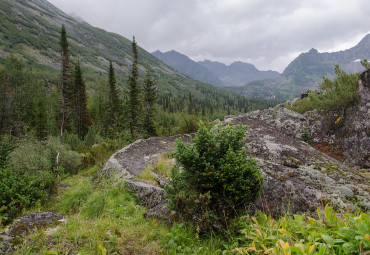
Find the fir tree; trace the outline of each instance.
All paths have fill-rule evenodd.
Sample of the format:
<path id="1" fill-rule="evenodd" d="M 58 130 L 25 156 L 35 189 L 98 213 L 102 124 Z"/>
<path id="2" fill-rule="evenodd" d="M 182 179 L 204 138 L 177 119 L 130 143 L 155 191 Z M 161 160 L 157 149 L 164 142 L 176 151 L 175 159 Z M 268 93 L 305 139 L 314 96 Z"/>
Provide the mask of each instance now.
<path id="1" fill-rule="evenodd" d="M 84 139 L 84 138 L 88 131 L 91 122 L 90 115 L 87 108 L 87 100 L 85 84 L 82 76 L 82 72 L 78 61 L 75 67 L 74 77 L 75 99 L 75 126 L 77 133 L 77 134 L 80 139 Z"/>
<path id="2" fill-rule="evenodd" d="M 61 77 L 61 98 L 60 115 L 61 121 L 60 132 L 62 136 L 65 129 L 71 129 L 71 124 L 70 120 L 73 112 L 74 102 L 74 98 L 73 91 L 74 93 L 73 82 L 73 73 L 72 66 L 70 62 L 70 56 L 67 38 L 67 34 L 64 25 L 62 25 L 61 32 L 60 44 L 61 48 L 61 60 L 62 64 Z"/>
<path id="3" fill-rule="evenodd" d="M 109 86 L 109 121 L 110 127 L 111 127 L 116 131 L 119 122 L 119 118 L 121 114 L 121 104 L 120 100 L 118 96 L 118 91 L 116 87 L 116 83 L 115 72 L 113 66 L 112 61 L 110 61 L 109 72 L 108 84 Z"/>
<path id="4" fill-rule="evenodd" d="M 157 98 L 156 91 L 156 87 L 155 82 L 152 77 L 150 71 L 147 67 L 146 77 L 144 81 L 143 93 L 144 97 L 144 102 L 145 114 L 143 126 L 147 137 L 154 136 L 156 135 L 156 131 L 154 123 L 154 105 Z"/>
<path id="5" fill-rule="evenodd" d="M 47 111 L 46 107 L 47 107 L 44 93 L 41 93 L 36 100 L 33 107 L 34 111 L 33 121 L 33 125 L 35 129 L 38 140 L 43 140 L 47 135 Z"/>
<path id="6" fill-rule="evenodd" d="M 5 128 L 9 113 L 8 114 L 7 107 L 8 103 L 9 83 L 9 79 L 7 71 L 4 71 L 4 72 L 2 76 L 0 95 L 1 108 L 0 117 L 0 140 Z"/>
<path id="7" fill-rule="evenodd" d="M 193 104 L 192 97 L 190 92 L 189 90 L 189 94 L 188 101 L 189 99 L 188 106 L 188 114 L 192 114 L 193 112 Z"/>
<path id="8" fill-rule="evenodd" d="M 135 37 L 133 37 L 133 42 L 131 43 L 133 55 L 133 62 L 131 68 L 131 73 L 128 78 L 128 85 L 129 89 L 128 94 L 128 100 L 129 122 L 129 128 L 132 135 L 134 136 L 138 135 L 134 132 L 137 131 L 139 121 L 140 109 L 140 97 L 139 99 L 140 90 L 138 82 L 138 54 L 137 45 L 135 41 Z"/>

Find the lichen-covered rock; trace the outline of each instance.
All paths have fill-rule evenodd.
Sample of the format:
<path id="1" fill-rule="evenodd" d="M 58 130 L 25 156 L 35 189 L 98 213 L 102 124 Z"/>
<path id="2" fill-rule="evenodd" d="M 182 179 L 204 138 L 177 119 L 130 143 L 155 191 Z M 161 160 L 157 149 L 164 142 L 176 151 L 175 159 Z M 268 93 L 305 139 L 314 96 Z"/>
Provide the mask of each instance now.
<path id="1" fill-rule="evenodd" d="M 168 153 L 172 153 L 177 139 L 181 139 L 185 142 L 190 142 L 190 135 L 177 135 L 170 137 L 153 137 L 153 138 L 137 140 L 137 141 L 125 147 L 112 155 L 108 161 L 98 173 L 97 178 L 105 176 L 109 176 L 113 173 L 118 174 L 118 178 L 124 178 L 128 179 L 140 174 L 144 169 L 156 160 L 159 153 L 163 154 Z"/>
<path id="2" fill-rule="evenodd" d="M 58 213 L 41 211 L 42 212 L 31 212 L 25 215 L 14 221 L 12 225 L 2 233 L 0 235 L 0 254 L 10 254 L 13 247 L 23 242 L 23 237 L 27 235 L 31 231 L 38 229 L 43 229 L 51 227 L 59 224 L 65 221 L 63 214 Z"/>
<path id="3" fill-rule="evenodd" d="M 175 214 L 170 211 L 167 206 L 168 202 L 167 200 L 163 200 L 161 203 L 152 208 L 151 208 L 145 212 L 144 216 L 151 218 L 155 218 L 163 220 L 169 223 L 171 223 L 175 217 Z"/>
<path id="4" fill-rule="evenodd" d="M 353 197 L 360 198 L 364 210 L 370 210 L 367 206 L 369 202 L 369 179 L 338 161 L 317 150 L 296 138 L 293 134 L 282 129 L 275 125 L 271 125 L 271 119 L 267 118 L 268 123 L 261 117 L 261 113 L 230 117 L 226 120 L 231 124 L 234 125 L 241 123 L 248 126 L 247 135 L 245 139 L 245 148 L 248 154 L 256 158 L 264 174 L 265 181 L 261 198 L 258 202 L 255 207 L 260 210 L 277 215 L 281 214 L 288 210 L 293 213 L 314 212 L 316 208 L 326 203 L 330 203 L 336 206 L 340 210 L 344 210 L 351 209 L 353 204 Z"/>
<path id="5" fill-rule="evenodd" d="M 158 159 L 158 154 L 172 153 L 177 139 L 181 139 L 185 142 L 190 142 L 190 135 L 176 135 L 178 136 L 166 137 L 157 137 L 138 140 L 113 154 L 107 162 L 98 173 L 95 182 L 102 178 L 109 178 L 109 176 L 113 176 L 119 180 L 125 180 L 127 187 L 135 193 L 141 204 L 149 208 L 155 207 L 164 201 L 164 189 L 144 181 L 136 179 L 136 176 L 142 173 L 145 169 L 147 167 Z M 157 175 L 157 178 L 161 186 L 165 185 L 165 180 Z"/>
<path id="6" fill-rule="evenodd" d="M 155 207 L 157 205 L 161 203 L 164 199 L 164 191 L 163 189 L 159 187 L 143 181 L 130 178 L 132 179 L 126 179 L 125 181 L 126 187 L 127 187 L 134 192 L 141 203 L 143 205 L 149 208 Z"/>

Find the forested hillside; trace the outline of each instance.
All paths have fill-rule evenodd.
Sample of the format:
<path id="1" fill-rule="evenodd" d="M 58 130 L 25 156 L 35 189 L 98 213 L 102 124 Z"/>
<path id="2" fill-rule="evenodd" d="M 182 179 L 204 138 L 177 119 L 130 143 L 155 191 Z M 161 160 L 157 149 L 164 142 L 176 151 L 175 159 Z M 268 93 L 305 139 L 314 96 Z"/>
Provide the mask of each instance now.
<path id="1" fill-rule="evenodd" d="M 69 39 L 72 64 L 79 60 L 86 79 L 88 94 L 92 97 L 101 92 L 101 84 L 106 83 L 106 76 L 110 59 L 117 73 L 117 84 L 121 92 L 125 90 L 126 83 L 132 59 L 130 41 L 122 36 L 93 27 L 84 22 L 78 21 L 59 10 L 46 1 L 13 1 L 5 0 L 0 3 L 0 11 L 1 28 L 0 61 L 3 65 L 10 54 L 17 58 L 35 71 L 42 71 L 46 79 L 54 84 L 58 83 L 60 67 L 60 60 L 59 37 L 61 25 L 65 24 Z M 138 47 L 139 59 L 138 66 L 140 75 L 139 79 L 143 80 L 146 65 L 150 66 L 158 88 L 159 103 L 163 105 L 170 111 L 186 108 L 190 93 L 194 106 L 194 111 L 198 113 L 203 112 L 210 113 L 218 111 L 224 114 L 249 110 L 255 107 L 266 107 L 270 103 L 253 101 L 247 99 L 192 79 L 167 66 L 142 48 Z M 137 43 L 140 45 L 140 38 Z"/>

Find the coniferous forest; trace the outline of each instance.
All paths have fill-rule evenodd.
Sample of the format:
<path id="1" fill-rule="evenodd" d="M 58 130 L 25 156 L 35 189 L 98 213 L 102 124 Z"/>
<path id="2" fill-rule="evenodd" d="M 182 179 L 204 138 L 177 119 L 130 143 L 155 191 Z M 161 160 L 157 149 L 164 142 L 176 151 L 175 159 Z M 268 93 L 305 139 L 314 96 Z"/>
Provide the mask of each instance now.
<path id="1" fill-rule="evenodd" d="M 4 247 L 2 231 L 19 217 L 29 212 L 50 211 L 64 214 L 67 221 L 55 228 L 46 230 L 38 228 L 28 236 L 13 238 L 11 254 L 327 254 L 357 254 L 370 248 L 369 229 L 369 215 L 362 212 L 356 204 L 350 213 L 336 216 L 332 206 L 326 205 L 317 209 L 317 216 L 296 214 L 291 216 L 287 207 L 285 215 L 273 218 L 267 204 L 258 215 L 246 214 L 246 205 L 251 205 L 261 197 L 265 200 L 264 181 L 272 178 L 261 171 L 259 161 L 246 154 L 244 140 L 249 127 L 214 124 L 226 116 L 240 114 L 277 105 L 279 101 L 245 97 L 192 79 L 159 62 L 141 48 L 133 36 L 132 41 L 82 23 L 72 27 L 71 23 L 59 26 L 48 24 L 42 17 L 46 12 L 34 17 L 26 11 L 22 18 L 15 15 L 1 15 L 0 39 L 7 39 L 0 51 L 10 54 L 0 60 L 0 255 Z M 136 178 L 147 183 L 159 182 L 151 173 L 165 178 L 169 183 L 164 189 L 169 210 L 176 211 L 177 218 L 173 222 L 145 217 L 146 208 L 139 203 L 138 197 L 129 190 L 127 183 L 111 178 L 98 182 L 92 181 L 113 153 L 140 139 L 190 133 L 194 135 L 193 144 L 177 141 L 174 151 L 156 156 L 157 161 L 143 170 Z M 323 89 L 333 93 L 322 94 L 314 92 L 305 98 L 283 108 L 303 113 L 314 109 L 329 110 L 328 114 L 344 109 L 340 102 L 352 107 L 359 101 L 357 86 L 358 74 L 348 76 L 338 66 L 335 71 L 339 78 L 333 81 L 324 80 Z M 289 157 L 284 166 L 289 167 L 289 178 L 302 169 L 300 160 Z M 306 129 L 301 138 L 305 143 L 302 147 L 309 148 L 311 141 L 310 134 Z M 13 10 L 9 1 L 0 2 L 1 9 L 9 13 Z M 35 52 L 44 54 L 42 61 L 56 60 L 43 66 L 36 59 Z M 29 1 L 19 0 L 16 4 L 34 8 Z M 91 35 L 106 41 L 99 48 Z M 35 24 L 51 28 L 39 34 Z M 23 50 L 35 53 L 35 57 L 20 54 Z M 24 29 L 18 31 L 15 23 L 22 24 Z M 282 184 L 286 175 L 276 177 Z M 268 140 L 277 151 L 277 145 Z M 272 166 L 277 162 L 265 161 Z M 85 47 L 79 39 L 84 37 Z M 335 116 L 338 123 L 343 118 Z M 112 46 L 108 52 L 103 49 Z M 175 160 L 180 166 L 173 166 Z M 33 18 L 35 23 L 26 21 Z"/>
<path id="2" fill-rule="evenodd" d="M 105 74 L 85 75 L 82 60 L 73 58 L 69 45 L 68 32 L 63 24 L 60 33 L 59 47 L 60 55 L 60 72 L 51 72 L 40 69 L 11 54 L 0 69 L 1 86 L 0 91 L 1 111 L 0 116 L 0 167 L 12 170 L 2 172 L 4 178 L 21 182 L 33 179 L 40 175 L 50 179 L 34 183 L 29 187 L 25 184 L 23 196 L 30 193 L 29 189 L 44 190 L 33 197 L 23 198 L 12 206 L 4 202 L 1 220 L 3 224 L 9 222 L 25 208 L 45 199 L 54 191 L 58 178 L 66 174 L 72 174 L 85 167 L 96 165 L 101 166 L 112 153 L 137 139 L 158 136 L 167 136 L 182 133 L 188 133 L 197 131 L 199 121 L 207 122 L 224 116 L 273 106 L 276 102 L 272 101 L 248 98 L 219 90 L 213 90 L 208 87 L 199 87 L 199 93 L 210 95 L 205 99 L 199 99 L 190 92 L 181 94 L 160 90 L 156 79 L 152 74 L 153 67 L 144 62 L 145 70 L 140 71 L 138 67 L 139 59 L 137 44 L 134 37 L 131 44 L 133 60 L 126 80 L 116 74 L 114 63 L 110 60 Z M 1 194 L 3 201 L 10 200 L 11 190 Z M 214 101 L 213 96 L 222 100 Z M 37 167 L 37 175 L 32 169 Z"/>

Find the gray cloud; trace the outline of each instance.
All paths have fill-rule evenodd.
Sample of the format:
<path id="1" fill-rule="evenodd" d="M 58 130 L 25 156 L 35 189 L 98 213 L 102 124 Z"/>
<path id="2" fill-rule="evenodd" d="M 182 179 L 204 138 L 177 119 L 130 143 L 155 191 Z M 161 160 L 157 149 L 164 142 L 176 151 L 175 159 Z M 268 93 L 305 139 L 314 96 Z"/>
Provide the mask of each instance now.
<path id="1" fill-rule="evenodd" d="M 366 0 L 283 0 L 277 1 L 263 0 L 106 0 L 48 0 L 67 13 L 75 13 L 92 25 L 117 33 L 129 38 L 135 35 L 139 45 L 149 51 L 159 50 L 166 51 L 174 49 L 196 60 L 206 59 L 223 62 L 228 64 L 237 60 L 251 63 L 263 70 L 271 69 L 281 71 L 301 52 L 305 52 L 312 48 L 316 48 L 320 51 L 331 51 L 342 50 L 355 45 L 364 36 L 370 32 L 369 23 L 370 6 Z"/>

